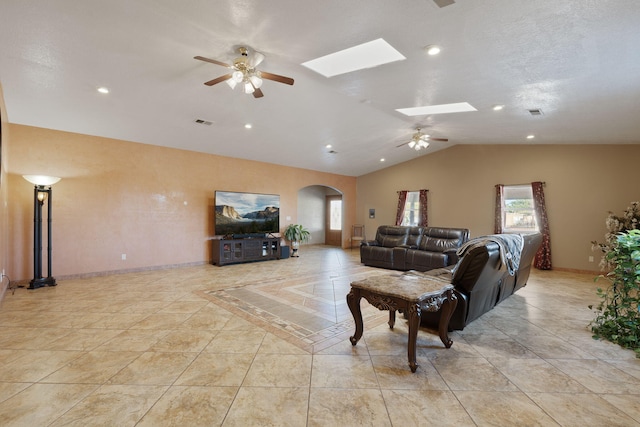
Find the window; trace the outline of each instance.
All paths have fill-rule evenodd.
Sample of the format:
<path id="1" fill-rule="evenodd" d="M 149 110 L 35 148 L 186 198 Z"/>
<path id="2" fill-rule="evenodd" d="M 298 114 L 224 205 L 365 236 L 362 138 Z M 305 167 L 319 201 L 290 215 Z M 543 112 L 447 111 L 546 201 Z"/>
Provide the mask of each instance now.
<path id="1" fill-rule="evenodd" d="M 418 226 L 420 218 L 420 195 L 419 191 L 412 191 L 407 193 L 407 197 L 405 202 L 405 206 L 403 218 L 401 224 L 403 226 Z"/>
<path id="2" fill-rule="evenodd" d="M 516 185 L 510 186 L 504 185 L 503 190 L 502 221 L 502 229 L 504 233 L 530 233 L 538 231 L 538 226 L 536 222 L 533 199 L 533 194 L 531 185 Z"/>
<path id="3" fill-rule="evenodd" d="M 342 220 L 341 216 L 342 212 L 342 199 L 336 199 L 330 201 L 330 224 L 329 228 L 333 231 L 337 231 L 342 229 Z"/>

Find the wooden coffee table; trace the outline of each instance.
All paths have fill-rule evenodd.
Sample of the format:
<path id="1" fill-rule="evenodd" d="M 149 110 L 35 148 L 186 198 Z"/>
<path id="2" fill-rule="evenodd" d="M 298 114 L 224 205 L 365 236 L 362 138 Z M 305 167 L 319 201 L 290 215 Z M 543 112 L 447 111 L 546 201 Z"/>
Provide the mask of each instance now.
<path id="1" fill-rule="evenodd" d="M 351 344 L 355 346 L 363 334 L 363 324 L 360 301 L 363 297 L 372 305 L 381 310 L 389 310 L 389 327 L 393 329 L 395 322 L 395 312 L 400 311 L 406 313 L 408 317 L 408 360 L 411 371 L 415 372 L 418 366 L 416 362 L 416 348 L 417 334 L 420 324 L 421 310 L 435 312 L 442 308 L 439 326 L 439 336 L 446 348 L 450 348 L 453 342 L 448 338 L 448 327 L 450 318 L 457 304 L 457 298 L 453 291 L 454 287 L 450 283 L 416 272 L 409 272 L 400 274 L 374 276 L 361 280 L 352 282 L 350 291 L 346 298 L 347 303 L 354 318 L 356 329 L 354 336 L 349 337 Z"/>

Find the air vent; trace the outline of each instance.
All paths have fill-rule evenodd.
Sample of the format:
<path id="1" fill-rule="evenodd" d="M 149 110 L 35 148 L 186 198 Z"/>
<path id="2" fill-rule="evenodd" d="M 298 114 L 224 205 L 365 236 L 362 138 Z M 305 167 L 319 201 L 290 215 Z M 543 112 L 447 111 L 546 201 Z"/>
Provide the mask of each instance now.
<path id="1" fill-rule="evenodd" d="M 213 122 L 201 119 L 196 119 L 194 122 L 198 124 L 200 124 L 210 126 L 214 123 Z"/>
<path id="2" fill-rule="evenodd" d="M 533 116 L 539 116 L 543 115 L 543 113 L 541 109 L 528 109 L 529 113 Z"/>
<path id="3" fill-rule="evenodd" d="M 333 150 L 328 151 L 329 154 L 337 154 L 337 151 Z"/>

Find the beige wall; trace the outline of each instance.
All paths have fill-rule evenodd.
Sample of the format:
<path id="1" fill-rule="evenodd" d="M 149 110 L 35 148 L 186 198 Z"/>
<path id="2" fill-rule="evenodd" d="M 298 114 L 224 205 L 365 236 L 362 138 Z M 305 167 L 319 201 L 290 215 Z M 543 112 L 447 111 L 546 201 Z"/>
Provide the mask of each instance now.
<path id="1" fill-rule="evenodd" d="M 640 199 L 638 180 L 637 163 L 640 158 L 640 145 L 609 146 L 599 145 L 566 145 L 486 146 L 460 145 L 373 173 L 358 177 L 356 221 L 365 223 L 368 237 L 373 238 L 378 225 L 394 224 L 398 190 L 429 189 L 429 226 L 469 227 L 473 237 L 493 233 L 494 204 L 495 200 L 494 188 L 496 184 L 519 184 L 534 181 L 546 181 L 545 191 L 550 227 L 553 266 L 557 268 L 597 271 L 600 254 L 591 251 L 591 240 L 601 241 L 606 230 L 604 220 L 609 210 L 620 214 L 632 202 Z M 376 219 L 368 219 L 368 208 L 376 208 Z M 588 256 L 594 256 L 594 262 L 588 262 Z"/>
<path id="2" fill-rule="evenodd" d="M 0 85 L 0 142 L 2 142 L 0 149 L 0 275 L 3 271 L 10 277 L 8 268 L 9 240 L 8 217 L 7 162 L 8 164 L 7 148 L 9 137 L 9 129 L 3 96 L 2 85 Z M 2 281 L 0 284 L 0 301 L 8 285 L 8 278 L 2 277 Z"/>
<path id="3" fill-rule="evenodd" d="M 9 244 L 12 249 L 9 264 L 12 278 L 25 280 L 32 276 L 33 208 L 33 186 L 21 177 L 25 174 L 40 174 L 63 177 L 53 188 L 53 273 L 54 277 L 205 262 L 210 260 L 210 240 L 214 234 L 213 227 L 214 190 L 279 194 L 281 206 L 281 229 L 287 225 L 285 218 L 289 216 L 297 223 L 298 190 L 309 185 L 322 185 L 337 189 L 344 194 L 345 229 L 349 229 L 355 217 L 355 196 L 356 178 L 250 161 L 71 133 L 11 124 L 11 139 L 8 149 L 11 161 L 8 165 L 9 217 Z M 347 246 L 348 233 L 344 233 L 342 245 Z M 126 253 L 126 261 L 120 258 Z"/>
<path id="4" fill-rule="evenodd" d="M 215 189 L 277 194 L 281 196 L 281 227 L 287 226 L 286 215 L 298 222 L 298 190 L 313 185 L 327 186 L 342 191 L 345 209 L 343 245 L 347 247 L 351 223 L 365 223 L 368 237 L 372 238 L 378 225 L 394 223 L 397 190 L 429 188 L 429 221 L 432 226 L 466 226 L 474 237 L 493 232 L 494 184 L 518 184 L 539 180 L 547 182 L 545 190 L 549 213 L 554 267 L 596 271 L 599 254 L 591 252 L 590 240 L 601 240 L 605 232 L 604 219 L 609 210 L 619 213 L 632 201 L 640 199 L 636 168 L 640 146 L 535 146 L 457 146 L 370 174 L 355 178 L 275 165 L 12 124 L 7 125 L 5 107 L 0 103 L 3 122 L 2 173 L 0 185 L 0 259 L 7 274 L 14 280 L 28 280 L 32 274 L 32 186 L 22 178 L 22 174 L 43 174 L 60 176 L 64 179 L 54 186 L 53 219 L 54 277 L 205 262 L 210 259 L 209 239 L 213 236 L 213 195 Z M 376 208 L 376 219 L 368 219 L 368 208 Z M 595 263 L 588 262 L 588 256 L 595 256 Z"/>

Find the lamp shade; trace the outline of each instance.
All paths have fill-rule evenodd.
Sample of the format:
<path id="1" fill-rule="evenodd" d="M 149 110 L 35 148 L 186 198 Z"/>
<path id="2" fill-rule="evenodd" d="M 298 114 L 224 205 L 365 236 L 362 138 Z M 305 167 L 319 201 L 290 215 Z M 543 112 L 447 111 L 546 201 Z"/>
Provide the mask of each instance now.
<path id="1" fill-rule="evenodd" d="M 35 185 L 44 186 L 49 186 L 55 184 L 62 179 L 58 177 L 47 176 L 41 175 L 23 175 L 23 178 Z"/>

